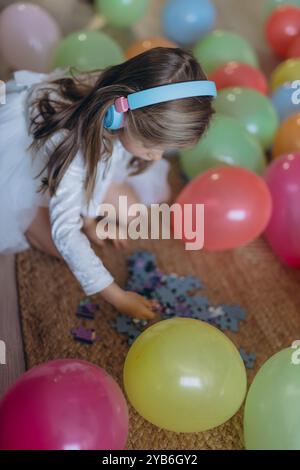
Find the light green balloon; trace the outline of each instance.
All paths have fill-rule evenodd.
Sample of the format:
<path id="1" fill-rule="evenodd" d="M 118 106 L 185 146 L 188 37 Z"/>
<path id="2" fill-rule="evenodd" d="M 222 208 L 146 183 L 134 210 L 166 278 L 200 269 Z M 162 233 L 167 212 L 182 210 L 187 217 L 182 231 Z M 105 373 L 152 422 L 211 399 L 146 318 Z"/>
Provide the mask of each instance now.
<path id="1" fill-rule="evenodd" d="M 272 14 L 273 11 L 278 7 L 284 5 L 290 5 L 298 7 L 300 7 L 300 0 L 268 0 L 264 2 L 263 11 L 263 15 L 265 19 Z"/>
<path id="2" fill-rule="evenodd" d="M 107 35 L 101 32 L 91 31 L 79 31 L 71 34 L 62 40 L 55 52 L 54 67 L 63 67 L 72 66 L 76 67 L 82 71 L 101 69 L 123 62 L 124 58 L 122 51 L 118 44 L 111 38 Z"/>
<path id="3" fill-rule="evenodd" d="M 132 25 L 141 19 L 144 15 L 149 4 L 149 0 L 96 0 L 96 7 L 100 14 L 104 16 L 111 25 L 119 27 L 127 27 Z"/>
<path id="4" fill-rule="evenodd" d="M 270 358 L 262 367 L 257 374 L 249 390 L 246 402 L 244 418 L 244 428 L 246 448 L 250 450 L 300 450 L 300 348 L 295 349 L 288 348 L 281 351 Z"/>
<path id="5" fill-rule="evenodd" d="M 221 90 L 218 94 L 218 96 L 214 102 L 214 106 L 217 112 L 235 118 L 245 126 L 246 130 L 256 138 L 265 150 L 272 146 L 275 133 L 279 125 L 279 119 L 276 111 L 269 98 L 254 90 L 246 88 L 235 87 Z"/>
<path id="6" fill-rule="evenodd" d="M 211 73 L 224 63 L 232 61 L 236 61 L 248 64 L 258 68 L 259 66 L 257 57 L 251 45 L 242 37 L 234 33 L 218 30 L 216 30 L 206 36 L 196 44 L 193 50 L 195 56 L 202 66 L 207 74 Z"/>
<path id="7" fill-rule="evenodd" d="M 193 178 L 207 170 L 213 167 L 226 164 L 240 166 L 260 174 L 264 172 L 266 164 L 265 157 L 262 148 L 256 139 L 249 134 L 245 129 L 243 125 L 233 118 L 221 115 L 218 115 L 214 117 L 209 129 L 205 135 L 199 141 L 196 147 L 182 152 L 180 156 L 181 165 L 184 172 L 189 178 Z"/>

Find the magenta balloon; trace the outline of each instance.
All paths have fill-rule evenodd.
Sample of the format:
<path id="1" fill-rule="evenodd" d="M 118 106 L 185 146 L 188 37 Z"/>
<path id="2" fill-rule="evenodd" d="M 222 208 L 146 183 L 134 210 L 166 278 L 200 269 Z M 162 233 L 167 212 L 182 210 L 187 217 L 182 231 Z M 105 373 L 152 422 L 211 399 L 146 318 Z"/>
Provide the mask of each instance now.
<path id="1" fill-rule="evenodd" d="M 269 167 L 266 174 L 266 181 L 271 193 L 273 201 L 273 213 L 269 224 L 265 233 L 266 238 L 274 251 L 284 263 L 291 267 L 300 267 L 300 153 L 296 154 L 290 154 L 277 159 Z"/>
<path id="2" fill-rule="evenodd" d="M 25 69 L 40 72 L 46 72 L 50 70 L 53 59 L 54 50 L 61 38 L 61 34 L 56 22 L 46 11 L 37 5 L 26 3 L 14 3 L 3 10 L 0 16 L 0 49 L 4 58 L 8 65 L 14 69 Z"/>
<path id="3" fill-rule="evenodd" d="M 111 449 L 120 450 L 124 448 L 126 442 L 128 430 L 128 412 L 125 399 L 117 383 L 102 369 L 93 364 L 84 361 L 67 359 L 52 361 L 38 366 L 25 373 L 7 393 L 0 403 L 0 450 L 107 450 Z"/>

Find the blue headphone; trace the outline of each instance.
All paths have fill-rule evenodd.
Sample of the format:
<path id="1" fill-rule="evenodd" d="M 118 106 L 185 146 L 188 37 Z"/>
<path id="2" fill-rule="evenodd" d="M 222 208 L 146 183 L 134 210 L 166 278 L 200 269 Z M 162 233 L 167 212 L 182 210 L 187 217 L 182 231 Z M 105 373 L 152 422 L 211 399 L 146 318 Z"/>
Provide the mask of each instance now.
<path id="1" fill-rule="evenodd" d="M 178 99 L 200 96 L 208 96 L 217 97 L 217 92 L 215 82 L 205 80 L 203 81 L 193 81 L 170 84 L 148 89 L 130 94 L 126 97 L 120 97 L 116 99 L 114 105 L 110 106 L 106 113 L 104 120 L 104 126 L 106 129 L 115 130 L 119 129 L 124 126 L 125 114 L 129 109 L 133 110 L 145 107 L 151 105 Z"/>

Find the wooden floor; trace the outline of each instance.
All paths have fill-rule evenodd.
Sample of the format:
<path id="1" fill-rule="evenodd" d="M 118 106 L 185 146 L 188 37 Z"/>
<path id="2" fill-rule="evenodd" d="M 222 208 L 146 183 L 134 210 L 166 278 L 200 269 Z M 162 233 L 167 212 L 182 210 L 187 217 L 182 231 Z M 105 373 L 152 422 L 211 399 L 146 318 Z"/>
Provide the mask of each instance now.
<path id="1" fill-rule="evenodd" d="M 0 397 L 24 370 L 24 359 L 18 309 L 17 293 L 15 275 L 14 256 L 0 256 L 0 339 L 6 342 L 6 365 L 0 365 Z M 218 18 L 217 27 L 237 32 L 250 41 L 255 48 L 260 58 L 262 67 L 268 75 L 273 68 L 276 62 L 267 47 L 262 34 L 262 19 L 261 8 L 264 0 L 253 0 L 249 2 L 244 2 L 240 0 L 214 0 L 218 10 Z M 73 29 L 79 29 L 86 25 L 90 17 L 89 7 L 80 0 L 50 0 L 32 1 L 46 7 L 58 18 L 64 34 Z M 135 29 L 136 34 L 141 37 L 159 35 L 159 9 L 164 0 L 150 0 L 152 5 L 152 12 Z M 0 57 L 0 79 L 6 79 L 9 75 L 9 71 Z M 11 1 L 0 0 L 0 9 L 11 3 Z"/>

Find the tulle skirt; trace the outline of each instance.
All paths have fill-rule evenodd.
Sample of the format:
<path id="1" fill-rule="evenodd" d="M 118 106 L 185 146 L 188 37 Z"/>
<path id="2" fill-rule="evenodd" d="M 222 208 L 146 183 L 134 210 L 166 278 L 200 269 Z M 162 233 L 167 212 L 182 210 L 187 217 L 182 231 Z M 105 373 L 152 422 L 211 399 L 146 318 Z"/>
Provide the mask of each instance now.
<path id="1" fill-rule="evenodd" d="M 28 249 L 29 245 L 24 234 L 30 225 L 39 206 L 47 205 L 47 200 L 43 194 L 36 192 L 39 185 L 38 180 L 34 178 L 38 170 L 37 163 L 34 163 L 30 152 L 27 150 L 32 140 L 28 134 L 27 128 L 26 105 L 26 101 L 28 90 L 26 89 L 22 91 L 6 93 L 6 103 L 0 105 L 0 253 L 7 253 L 18 252 Z M 9 85 L 15 81 L 10 81 Z"/>

